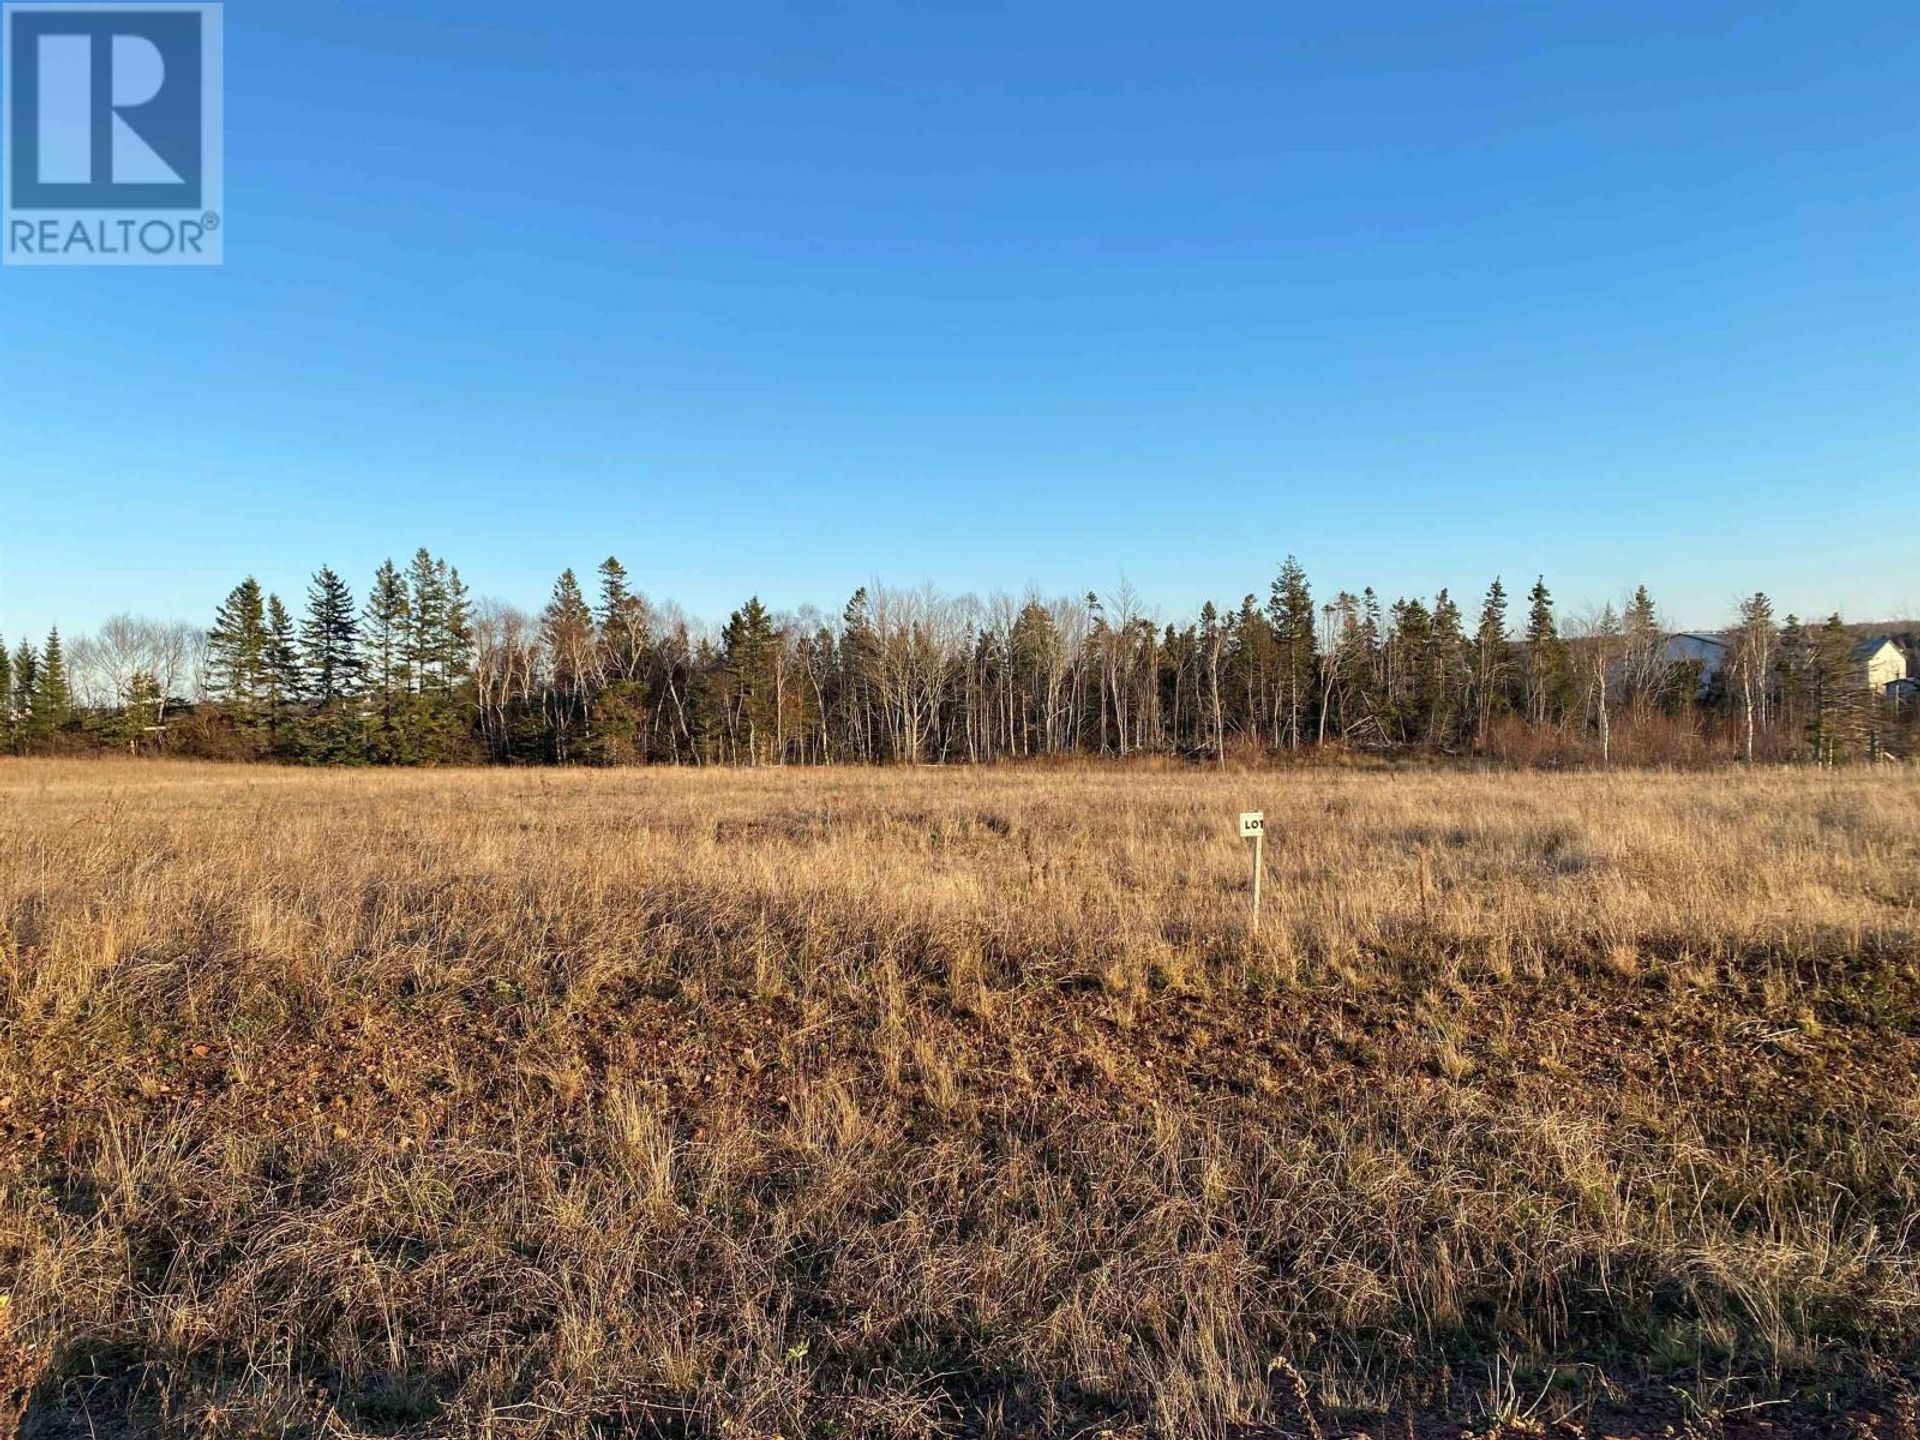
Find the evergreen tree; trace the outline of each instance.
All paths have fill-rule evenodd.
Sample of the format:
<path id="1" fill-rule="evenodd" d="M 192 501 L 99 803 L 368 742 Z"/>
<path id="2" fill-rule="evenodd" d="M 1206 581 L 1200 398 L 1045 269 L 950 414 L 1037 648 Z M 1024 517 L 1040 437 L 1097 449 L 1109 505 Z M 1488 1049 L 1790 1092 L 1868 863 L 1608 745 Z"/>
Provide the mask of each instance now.
<path id="1" fill-rule="evenodd" d="M 400 573 L 390 559 L 378 567 L 363 611 L 360 637 L 364 675 L 373 694 L 391 699 L 405 693 L 410 686 L 413 643 L 412 612 L 408 579 Z"/>
<path id="2" fill-rule="evenodd" d="M 1359 677 L 1357 683 L 1360 722 L 1364 733 L 1376 743 L 1386 742 L 1387 675 L 1385 660 L 1386 629 L 1378 595 L 1372 586 L 1365 586 L 1360 597 L 1358 636 Z"/>
<path id="3" fill-rule="evenodd" d="M 471 677 L 471 661 L 473 642 L 473 615 L 469 592 L 457 569 L 437 560 L 436 567 L 442 579 L 444 610 L 441 628 L 441 646 L 436 658 L 442 677 L 443 687 L 450 690 L 466 683 Z"/>
<path id="4" fill-rule="evenodd" d="M 1622 676 L 1626 701 L 1642 713 L 1663 705 L 1669 692 L 1671 668 L 1665 657 L 1665 640 L 1654 603 L 1646 587 L 1642 585 L 1636 588 L 1622 618 L 1623 644 Z"/>
<path id="5" fill-rule="evenodd" d="M 207 637 L 208 691 L 243 727 L 255 723 L 265 692 L 266 661 L 270 638 L 262 593 L 256 580 L 251 575 L 233 589 L 216 612 L 215 622 Z"/>
<path id="6" fill-rule="evenodd" d="M 1244 597 L 1232 623 L 1229 653 L 1229 684 L 1245 735 L 1256 740 L 1276 741 L 1279 737 L 1269 732 L 1272 713 L 1270 698 L 1271 677 L 1276 667 L 1273 629 L 1260 611 L 1256 596 L 1249 594 Z"/>
<path id="7" fill-rule="evenodd" d="M 616 557 L 609 556 L 599 565 L 600 591 L 597 614 L 605 665 L 610 678 L 619 681 L 633 681 L 639 674 L 645 658 L 648 624 L 645 602 L 629 589 L 627 572 Z"/>
<path id="8" fill-rule="evenodd" d="M 267 637 L 265 656 L 265 672 L 268 686 L 275 703 L 283 706 L 295 703 L 303 691 L 304 683 L 300 665 L 299 643 L 293 618 L 277 594 L 269 594 L 265 606 Z"/>
<path id="9" fill-rule="evenodd" d="M 383 694 L 380 731 L 385 758 L 413 762 L 443 762 L 467 757 L 472 733 L 464 727 L 463 699 L 478 699 L 465 689 L 472 678 L 473 644 L 472 609 L 466 586 L 455 569 L 423 548 L 416 552 L 405 575 L 383 576 L 381 582 L 390 590 L 380 608 L 396 626 L 399 641 L 394 677 Z M 391 716 L 394 710 L 402 713 L 397 729 Z M 409 701 L 405 696 L 410 686 L 417 692 Z"/>
<path id="10" fill-rule="evenodd" d="M 1626 609 L 1623 619 L 1623 631 L 1630 636 L 1654 637 L 1660 633 L 1655 605 L 1645 585 L 1636 586 L 1634 594 Z"/>
<path id="11" fill-rule="evenodd" d="M 1797 615 L 1788 614 L 1781 628 L 1775 678 L 1780 716 L 1784 725 L 1805 724 L 1813 689 L 1811 648 L 1807 631 Z"/>
<path id="12" fill-rule="evenodd" d="M 411 618 L 401 620 L 407 636 L 405 658 L 414 688 L 422 695 L 445 688 L 449 648 L 446 634 L 449 600 L 444 566 L 436 562 L 427 549 L 421 547 L 412 559 L 406 582 L 411 594 Z"/>
<path id="13" fill-rule="evenodd" d="M 567 688 L 585 689 L 591 676 L 590 644 L 593 633 L 593 617 L 573 571 L 568 568 L 559 578 L 542 617 L 542 632 L 557 682 Z"/>
<path id="14" fill-rule="evenodd" d="M 562 572 L 540 622 L 549 671 L 547 701 L 555 758 L 565 763 L 571 756 L 575 739 L 590 735 L 594 674 L 593 615 L 572 569 Z"/>
<path id="15" fill-rule="evenodd" d="M 458 570 L 443 560 L 435 560 L 435 573 L 440 582 L 442 614 L 432 661 L 439 681 L 436 693 L 424 702 L 423 731 L 418 742 L 423 758 L 441 762 L 470 758 L 472 746 L 468 706 L 475 697 L 472 683 L 474 640 L 472 604 Z"/>
<path id="16" fill-rule="evenodd" d="M 773 738 L 778 727 L 776 659 L 777 634 L 770 615 L 757 596 L 732 613 L 722 633 L 722 662 L 727 676 L 728 735 L 736 744 L 744 742 L 747 761 L 757 764 Z"/>
<path id="17" fill-rule="evenodd" d="M 1218 611 L 1211 600 L 1203 604 L 1199 619 L 1197 639 L 1202 670 L 1202 711 L 1206 721 L 1206 742 L 1218 766 L 1225 766 L 1225 718 L 1221 679 L 1222 662 L 1225 650 L 1226 634 Z M 1040 609 L 1035 603 L 1029 609 Z"/>
<path id="18" fill-rule="evenodd" d="M 1530 720 L 1538 726 L 1558 719 L 1566 704 L 1570 671 L 1566 644 L 1558 633 L 1551 594 L 1541 576 L 1529 593 L 1529 610 L 1525 641 L 1525 656 Z"/>
<path id="19" fill-rule="evenodd" d="M 154 747 L 159 743 L 164 727 L 165 698 L 157 678 L 147 670 L 136 670 L 130 678 L 125 709 L 122 713 L 120 733 L 117 738 L 132 752 Z"/>
<path id="20" fill-rule="evenodd" d="M 1488 724 L 1509 709 L 1508 679 L 1511 671 L 1511 648 L 1507 626 L 1508 601 L 1501 579 L 1495 576 L 1484 597 L 1474 639 L 1474 696 L 1475 728 L 1479 739 L 1484 745 Z"/>
<path id="21" fill-rule="evenodd" d="M 1454 738 L 1467 698 L 1471 669 L 1461 610 L 1443 587 L 1436 596 L 1432 613 L 1428 691 L 1430 702 L 1428 737 L 1430 743 L 1447 744 Z"/>
<path id="22" fill-rule="evenodd" d="M 1815 758 L 1830 765 L 1859 752 L 1865 741 L 1871 717 L 1870 692 L 1861 681 L 1852 659 L 1852 640 L 1837 612 L 1806 638 L 1809 664 L 1812 717 L 1808 731 Z"/>
<path id="23" fill-rule="evenodd" d="M 304 689 L 294 620 L 277 594 L 269 594 L 265 607 L 266 640 L 262 670 L 263 688 L 269 734 L 275 745 L 283 740 L 289 723 L 291 709 L 297 702 Z"/>
<path id="24" fill-rule="evenodd" d="M 315 575 L 308 592 L 308 611 L 300 632 L 301 659 L 309 686 L 310 698 L 323 708 L 351 696 L 356 690 L 362 668 L 358 653 L 358 628 L 353 597 L 347 584 L 329 567 L 324 566 Z"/>
<path id="25" fill-rule="evenodd" d="M 617 558 L 610 555 L 597 567 L 600 580 L 600 603 L 597 618 L 603 630 L 610 630 L 626 610 L 633 598 L 628 585 L 628 572 Z"/>
<path id="26" fill-rule="evenodd" d="M 23 638 L 14 653 L 9 667 L 11 679 L 10 709 L 16 724 L 23 724 L 30 714 L 38 667 L 38 655 L 33 646 Z"/>
<path id="27" fill-rule="evenodd" d="M 859 587 L 843 609 L 838 661 L 846 750 L 851 757 L 870 762 L 878 758 L 876 718 L 874 712 L 874 686 L 879 657 L 879 643 L 872 622 L 870 601 L 866 587 Z"/>
<path id="28" fill-rule="evenodd" d="M 414 649 L 408 581 L 388 559 L 377 569 L 363 613 L 361 634 L 366 681 L 377 715 L 378 737 L 376 759 L 391 763 L 401 758 L 397 735 L 401 711 L 409 690 Z"/>
<path id="29" fill-rule="evenodd" d="M 29 732 L 37 738 L 46 738 L 68 726 L 72 718 L 72 697 L 58 627 L 53 627 L 42 650 L 33 686 L 29 724 Z"/>
<path id="30" fill-rule="evenodd" d="M 1779 637 L 1774 625 L 1772 603 L 1762 591 L 1740 602 L 1738 623 L 1729 657 L 1730 682 L 1740 703 L 1743 723 L 1743 755 L 1749 765 L 1754 762 L 1757 734 L 1769 726 L 1771 715 L 1771 696 Z"/>
<path id="31" fill-rule="evenodd" d="M 1403 744 L 1425 734 L 1431 711 L 1430 691 L 1432 630 L 1431 615 L 1419 599 L 1401 599 L 1392 606 L 1393 632 L 1388 648 L 1387 707 L 1392 737 Z"/>
<path id="32" fill-rule="evenodd" d="M 645 753 L 649 718 L 648 695 L 642 679 L 648 660 L 650 621 L 644 600 L 629 589 L 627 571 L 617 558 L 609 555 L 598 567 L 600 586 L 595 616 L 598 629 L 599 665 L 603 682 L 595 707 L 598 759 L 622 760 Z"/>
<path id="33" fill-rule="evenodd" d="M 1278 666 L 1277 718 L 1282 739 L 1291 748 L 1298 748 L 1305 738 L 1306 719 L 1310 714 L 1316 677 L 1316 638 L 1315 615 L 1307 576 L 1295 557 L 1289 555 L 1270 589 L 1269 614 Z"/>
<path id="34" fill-rule="evenodd" d="M 0 636 L 0 742 L 10 745 L 13 739 L 14 716 L 13 711 L 12 658 L 5 646 L 4 638 Z"/>

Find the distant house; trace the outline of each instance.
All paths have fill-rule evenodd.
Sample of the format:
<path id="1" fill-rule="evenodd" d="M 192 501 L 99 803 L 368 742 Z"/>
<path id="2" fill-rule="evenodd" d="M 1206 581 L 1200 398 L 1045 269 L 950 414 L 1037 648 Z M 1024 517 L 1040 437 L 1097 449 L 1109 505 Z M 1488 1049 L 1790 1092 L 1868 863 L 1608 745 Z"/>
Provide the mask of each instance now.
<path id="1" fill-rule="evenodd" d="M 1731 648 L 1726 639 L 1702 632 L 1684 632 L 1670 636 L 1663 647 L 1662 656 L 1666 663 L 1673 666 L 1698 665 L 1700 690 L 1704 693 L 1725 667 Z"/>
<path id="2" fill-rule="evenodd" d="M 1876 692 L 1903 704 L 1912 701 L 1917 683 L 1910 677 L 1906 656 L 1892 639 L 1882 636 L 1857 640 L 1850 648 L 1851 661 L 1863 684 Z M 1701 692 L 1705 692 L 1722 673 L 1733 653 L 1729 638 L 1704 632 L 1681 632 L 1668 637 L 1663 648 L 1662 657 L 1670 666 L 1697 665 Z"/>
<path id="3" fill-rule="evenodd" d="M 1899 698 L 1895 687 L 1908 680 L 1908 665 L 1904 654 L 1892 640 L 1886 637 L 1873 637 L 1858 641 L 1851 647 L 1851 657 L 1857 671 L 1868 688 L 1892 698 Z"/>

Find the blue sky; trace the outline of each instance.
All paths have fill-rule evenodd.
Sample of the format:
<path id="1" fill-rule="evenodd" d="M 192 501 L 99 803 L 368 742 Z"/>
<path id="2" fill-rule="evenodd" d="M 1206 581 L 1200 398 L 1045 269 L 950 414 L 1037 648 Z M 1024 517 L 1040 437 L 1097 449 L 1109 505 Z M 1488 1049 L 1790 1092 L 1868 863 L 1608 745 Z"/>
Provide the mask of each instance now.
<path id="1" fill-rule="evenodd" d="M 1913 506 L 1920 453 L 1920 25 L 1908 4 L 1377 4 L 925 4 L 663 5 L 241 1 L 227 7 L 227 265 L 221 270 L 0 270 L 0 634 L 87 629 L 118 608 L 200 622 L 245 573 L 292 597 L 325 561 L 362 589 L 376 563 L 426 544 L 460 566 L 477 593 L 536 607 L 559 570 L 618 552 L 645 590 L 716 618 L 756 590 L 774 607 L 838 606 L 870 577 L 955 590 L 1105 590 L 1123 573 L 1167 617 L 1264 587 L 1285 553 L 1299 554 L 1317 588 L 1476 595 L 1496 572 L 1518 591 L 1540 570 L 1570 609 L 1646 582 L 1678 624 L 1718 623 L 1735 593 L 1765 586 L 1785 609 L 1873 618 L 1920 609 Z"/>

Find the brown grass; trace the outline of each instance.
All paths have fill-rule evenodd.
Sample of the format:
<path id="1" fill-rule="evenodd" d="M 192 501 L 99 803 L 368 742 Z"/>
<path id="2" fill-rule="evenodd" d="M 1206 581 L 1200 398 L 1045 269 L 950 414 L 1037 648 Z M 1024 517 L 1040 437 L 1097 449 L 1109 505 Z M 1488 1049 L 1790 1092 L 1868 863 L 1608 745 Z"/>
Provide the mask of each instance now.
<path id="1" fill-rule="evenodd" d="M 1138 1430 L 1168 1435 L 1408 1429 L 1410 1414 L 1515 1430 L 1628 1409 L 1676 1422 L 1853 1411 L 1897 1395 L 1920 1338 L 1920 784 L 1911 772 L 1674 775 L 1220 774 L 1192 770 L 318 773 L 162 764 L 6 762 L 0 778 L 0 1425 L 24 1415 L 24 1433 L 897 1436 Z M 1238 809 L 1267 811 L 1270 910 L 1251 942 Z"/>

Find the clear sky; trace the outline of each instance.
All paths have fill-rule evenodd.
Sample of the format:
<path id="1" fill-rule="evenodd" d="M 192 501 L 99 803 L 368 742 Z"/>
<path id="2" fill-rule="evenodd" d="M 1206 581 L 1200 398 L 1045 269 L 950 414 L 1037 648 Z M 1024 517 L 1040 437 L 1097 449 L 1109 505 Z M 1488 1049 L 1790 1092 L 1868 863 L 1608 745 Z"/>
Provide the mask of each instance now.
<path id="1" fill-rule="evenodd" d="M 1148 3 L 682 4 L 238 0 L 227 8 L 227 257 L 221 270 L 0 270 L 0 634 L 88 629 L 117 608 L 200 622 L 245 573 L 292 598 L 324 561 L 363 591 L 375 564 L 425 544 L 459 565 L 477 594 L 537 607 L 558 571 L 618 552 L 643 588 L 712 619 L 757 591 L 774 607 L 838 607 L 864 581 L 1063 593 L 1110 587 L 1122 572 L 1168 618 L 1266 586 L 1283 555 L 1298 553 L 1317 588 L 1476 596 L 1496 571 L 1518 592 L 1541 570 L 1570 609 L 1645 581 L 1680 625 L 1719 623 L 1735 593 L 1766 587 L 1785 609 L 1873 618 L 1920 607 L 1915 518 L 1920 421 L 1920 14 L 1901 3 L 1184 4 Z"/>

